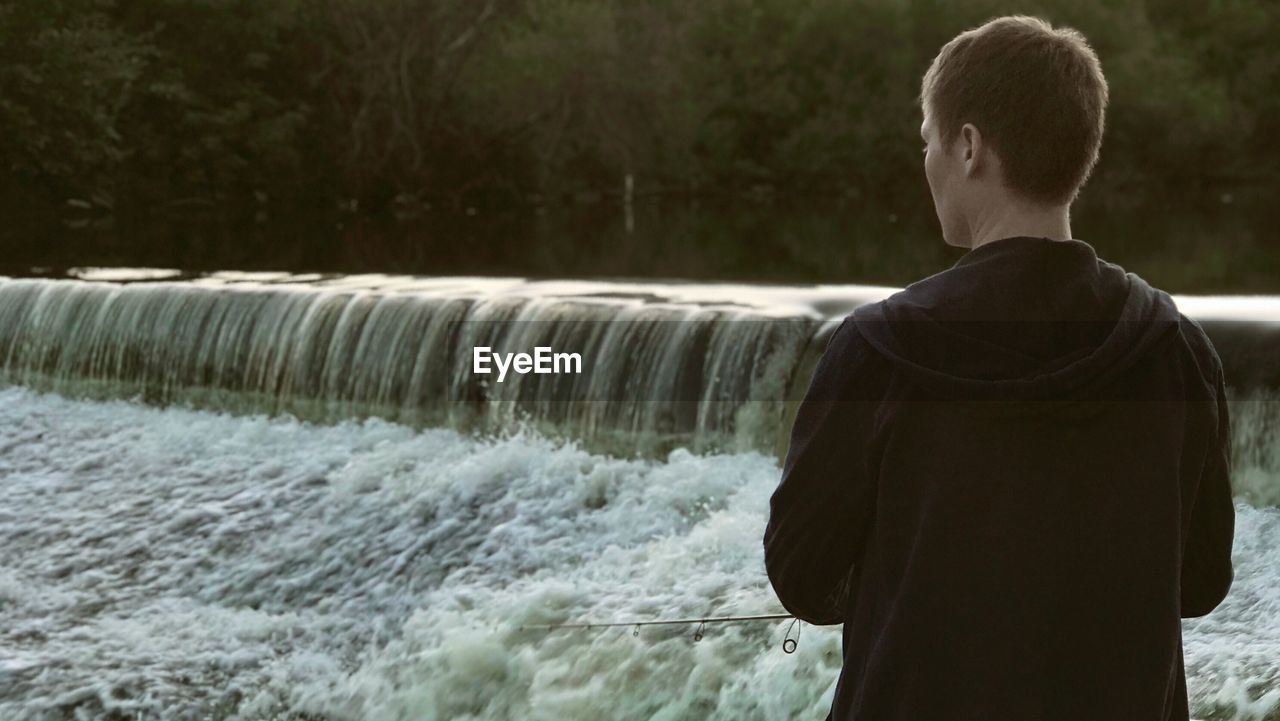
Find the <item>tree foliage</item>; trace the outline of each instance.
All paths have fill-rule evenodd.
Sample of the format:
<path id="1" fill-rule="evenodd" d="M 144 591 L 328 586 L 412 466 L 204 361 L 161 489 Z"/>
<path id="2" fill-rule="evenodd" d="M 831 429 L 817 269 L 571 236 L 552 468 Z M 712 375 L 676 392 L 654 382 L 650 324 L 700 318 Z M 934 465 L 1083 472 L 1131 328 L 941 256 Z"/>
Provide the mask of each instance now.
<path id="1" fill-rule="evenodd" d="M 271 206 L 380 208 L 431 203 L 461 204 L 618 191 L 629 174 L 641 193 L 795 193 L 915 199 L 920 189 L 917 144 L 919 78 L 938 48 L 956 33 L 999 13 L 1030 12 L 1083 30 L 1098 51 L 1113 91 L 1103 155 L 1089 192 L 1177 197 L 1232 183 L 1276 184 L 1280 159 L 1274 139 L 1280 128 L 1280 4 L 1235 0 L 974 0 L 699 0 L 272 0 L 12 0 L 0 3 L 0 186 L 11 203 L 61 206 L 70 200 L 131 212 L 201 208 L 257 212 Z"/>

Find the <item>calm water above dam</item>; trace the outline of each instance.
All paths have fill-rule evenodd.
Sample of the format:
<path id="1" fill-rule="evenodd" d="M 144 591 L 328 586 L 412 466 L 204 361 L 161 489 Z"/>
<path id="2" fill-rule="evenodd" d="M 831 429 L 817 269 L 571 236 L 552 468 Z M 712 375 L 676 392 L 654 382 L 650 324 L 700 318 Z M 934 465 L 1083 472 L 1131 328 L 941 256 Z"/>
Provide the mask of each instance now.
<path id="1" fill-rule="evenodd" d="M 645 279 L 860 284 L 901 286 L 950 266 L 962 252 L 943 245 L 923 178 L 916 206 L 887 206 L 863 199 L 825 200 L 768 199 L 685 202 L 639 200 L 630 213 L 616 198 L 604 197 L 575 204 L 517 208 L 494 208 L 481 203 L 453 208 L 403 207 L 374 219 L 333 211 L 287 217 L 264 210 L 255 217 L 233 218 L 196 208 L 167 220 L 67 217 L 67 229 L 55 238 L 12 223 L 0 232 L 10 250 L 0 260 L 0 274 L 27 275 L 32 267 L 58 270 L 78 266 L 153 266 L 205 271 L 227 269 L 308 272 L 510 276 L 542 278 Z M 1193 204 L 1137 205 L 1118 197 L 1104 205 L 1085 194 L 1072 216 L 1074 236 L 1094 245 L 1100 256 L 1144 276 L 1157 286 L 1176 293 L 1280 293 L 1280 211 L 1270 187 L 1206 195 Z"/>

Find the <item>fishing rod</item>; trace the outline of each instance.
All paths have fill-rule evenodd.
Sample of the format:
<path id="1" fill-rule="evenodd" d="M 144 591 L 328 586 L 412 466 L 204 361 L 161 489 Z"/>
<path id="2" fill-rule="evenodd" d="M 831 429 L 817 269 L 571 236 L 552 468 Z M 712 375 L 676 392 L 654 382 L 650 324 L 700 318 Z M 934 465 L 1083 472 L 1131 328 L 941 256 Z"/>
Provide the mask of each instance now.
<path id="1" fill-rule="evenodd" d="M 639 636 L 641 626 L 648 626 L 698 624 L 693 637 L 695 643 L 703 639 L 706 623 L 726 623 L 792 619 L 783 640 L 782 647 L 785 653 L 790 654 L 796 650 L 800 632 L 797 626 L 799 619 L 790 614 L 768 614 L 764 615 L 734 616 L 642 621 L 621 621 L 592 623 L 588 622 L 549 624 L 521 625 L 518 630 L 527 630 L 589 629 L 618 627 L 633 627 L 632 636 Z M 795 637 L 790 636 L 795 628 Z"/>

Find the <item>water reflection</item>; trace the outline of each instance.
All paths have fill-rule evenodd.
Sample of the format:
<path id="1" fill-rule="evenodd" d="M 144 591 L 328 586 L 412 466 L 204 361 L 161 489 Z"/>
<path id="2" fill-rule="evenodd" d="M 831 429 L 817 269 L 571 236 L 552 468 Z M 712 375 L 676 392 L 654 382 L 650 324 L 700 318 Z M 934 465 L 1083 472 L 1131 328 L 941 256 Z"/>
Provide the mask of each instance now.
<path id="1" fill-rule="evenodd" d="M 381 272 L 426 275 L 512 275 L 532 277 L 699 279 L 800 283 L 856 283 L 900 286 L 949 266 L 962 252 L 942 244 L 926 197 L 918 210 L 872 206 L 855 200 L 810 202 L 649 202 L 636 205 L 630 231 L 622 204 L 606 200 L 574 205 L 496 210 L 478 207 L 445 210 L 422 207 L 402 210 L 398 217 L 364 218 L 337 210 L 240 220 L 204 215 L 140 221 L 97 219 L 52 234 L 9 226 L 0 271 L 14 275 L 55 273 L 72 266 L 137 266 L 178 268 L 190 271 L 225 269 L 348 273 Z M 1075 236 L 1093 244 L 1101 256 L 1143 275 L 1156 285 L 1180 293 L 1280 293 L 1280 211 L 1259 195 L 1209 199 L 1197 206 L 1121 206 L 1082 202 L 1073 217 Z"/>

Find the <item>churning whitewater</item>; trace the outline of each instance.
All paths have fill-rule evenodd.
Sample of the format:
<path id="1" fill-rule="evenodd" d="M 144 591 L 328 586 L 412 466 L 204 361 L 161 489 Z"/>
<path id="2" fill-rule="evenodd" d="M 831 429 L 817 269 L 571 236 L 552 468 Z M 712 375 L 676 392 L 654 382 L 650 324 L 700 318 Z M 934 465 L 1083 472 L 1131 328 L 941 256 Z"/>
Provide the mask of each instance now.
<path id="1" fill-rule="evenodd" d="M 486 440 L 443 429 L 421 430 L 376 419 L 316 425 L 295 420 L 144 406 L 123 401 L 86 402 L 11 387 L 0 391 L 0 476 L 6 501 L 0 508 L 0 611 L 0 719 L 83 719 L 591 719 L 819 719 L 826 713 L 841 659 L 838 627 L 804 628 L 796 654 L 780 651 L 786 623 L 711 625 L 699 643 L 688 626 L 551 632 L 520 630 L 522 624 L 780 612 L 764 574 L 760 539 L 778 461 L 763 454 L 696 455 L 680 449 L 659 460 L 618 459 L 524 433 Z M 1216 612 L 1184 624 L 1189 683 L 1196 716 L 1217 719 L 1274 719 L 1280 709 L 1280 510 L 1238 502 L 1235 586 Z"/>

